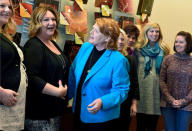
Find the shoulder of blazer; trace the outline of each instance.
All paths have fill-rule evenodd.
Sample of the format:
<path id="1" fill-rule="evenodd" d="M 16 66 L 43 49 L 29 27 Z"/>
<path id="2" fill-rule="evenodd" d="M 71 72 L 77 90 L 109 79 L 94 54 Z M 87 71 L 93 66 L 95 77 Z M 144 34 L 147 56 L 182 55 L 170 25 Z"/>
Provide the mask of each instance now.
<path id="1" fill-rule="evenodd" d="M 9 43 L 12 43 L 8 38 L 1 33 L 0 34 L 0 39 L 5 41 Z"/>
<path id="2" fill-rule="evenodd" d="M 0 39 L 1 43 L 3 41 L 4 44 L 5 42 L 9 45 L 6 45 L 6 46 L 10 45 L 8 46 L 11 46 L 14 51 L 17 55 L 16 55 L 19 60 L 20 58 L 18 52 L 16 48 L 13 44 L 11 40 L 10 40 L 5 36 L 1 33 L 0 34 Z"/>
<path id="3" fill-rule="evenodd" d="M 88 42 L 86 42 L 84 43 L 83 44 L 78 52 L 78 55 L 80 52 L 80 54 L 85 52 L 87 50 L 92 49 L 90 47 L 94 46 L 90 43 Z"/>
<path id="4" fill-rule="evenodd" d="M 83 42 L 82 48 L 88 48 L 94 45 L 90 44 L 92 43 L 86 42 L 84 44 Z"/>
<path id="5" fill-rule="evenodd" d="M 111 57 L 116 58 L 118 58 L 113 60 L 118 60 L 125 59 L 125 55 L 124 57 L 119 51 L 109 50 L 107 51 L 111 51 Z"/>

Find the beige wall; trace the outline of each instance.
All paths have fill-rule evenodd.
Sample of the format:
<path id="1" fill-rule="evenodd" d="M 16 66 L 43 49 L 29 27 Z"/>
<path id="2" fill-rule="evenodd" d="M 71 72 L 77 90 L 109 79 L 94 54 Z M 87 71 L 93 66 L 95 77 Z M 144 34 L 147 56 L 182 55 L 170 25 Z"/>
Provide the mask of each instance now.
<path id="1" fill-rule="evenodd" d="M 175 37 L 178 32 L 182 30 L 185 31 L 192 33 L 192 0 L 154 0 L 153 9 L 152 8 L 152 13 L 149 19 L 150 21 L 154 21 L 160 24 L 161 28 L 163 33 L 164 41 L 169 44 L 170 48 L 172 49 Z M 139 2 L 139 0 L 133 0 L 134 1 L 134 5 L 135 13 L 137 10 L 137 6 Z M 173 49 L 172 52 L 173 54 Z"/>

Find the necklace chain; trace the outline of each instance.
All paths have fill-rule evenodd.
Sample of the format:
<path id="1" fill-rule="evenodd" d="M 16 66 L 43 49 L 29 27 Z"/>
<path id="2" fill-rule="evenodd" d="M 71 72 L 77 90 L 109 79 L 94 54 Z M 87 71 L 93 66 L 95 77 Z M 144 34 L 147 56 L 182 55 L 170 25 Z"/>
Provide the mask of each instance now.
<path id="1" fill-rule="evenodd" d="M 59 55 L 60 60 L 61 60 L 62 67 L 64 70 L 65 64 L 65 63 L 64 59 L 62 55 Z"/>

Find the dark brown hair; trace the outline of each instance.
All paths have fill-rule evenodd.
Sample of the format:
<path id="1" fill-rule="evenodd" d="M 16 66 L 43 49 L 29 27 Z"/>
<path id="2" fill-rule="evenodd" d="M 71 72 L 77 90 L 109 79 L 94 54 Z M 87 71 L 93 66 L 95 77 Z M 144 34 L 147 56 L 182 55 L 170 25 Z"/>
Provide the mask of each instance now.
<path id="1" fill-rule="evenodd" d="M 139 36 L 140 32 L 138 28 L 134 25 L 132 24 L 130 24 L 124 27 L 124 30 L 128 36 L 128 34 L 132 35 L 135 35 L 136 39 L 137 40 Z"/>
<path id="2" fill-rule="evenodd" d="M 190 33 L 189 32 L 181 31 L 177 33 L 176 37 L 179 36 L 183 36 L 185 38 L 187 45 L 186 44 L 186 49 L 185 50 L 186 54 L 190 54 L 192 51 L 192 37 Z M 174 48 L 173 48 L 175 52 L 177 52 L 175 48 L 175 44 L 174 43 Z"/>

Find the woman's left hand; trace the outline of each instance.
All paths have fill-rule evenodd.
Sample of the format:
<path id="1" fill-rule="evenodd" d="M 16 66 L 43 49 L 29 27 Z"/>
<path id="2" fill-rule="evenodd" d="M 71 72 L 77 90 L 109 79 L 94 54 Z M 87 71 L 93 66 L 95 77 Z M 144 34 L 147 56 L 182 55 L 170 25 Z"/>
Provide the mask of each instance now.
<path id="1" fill-rule="evenodd" d="M 130 110 L 130 116 L 136 116 L 137 110 L 137 105 L 136 104 L 132 104 Z"/>
<path id="2" fill-rule="evenodd" d="M 137 110 L 137 101 L 138 100 L 134 99 L 132 100 L 132 104 L 130 108 L 130 116 L 136 116 Z"/>
<path id="3" fill-rule="evenodd" d="M 99 98 L 95 100 L 90 104 L 88 105 L 87 109 L 90 113 L 95 114 L 102 108 L 102 100 Z"/>

